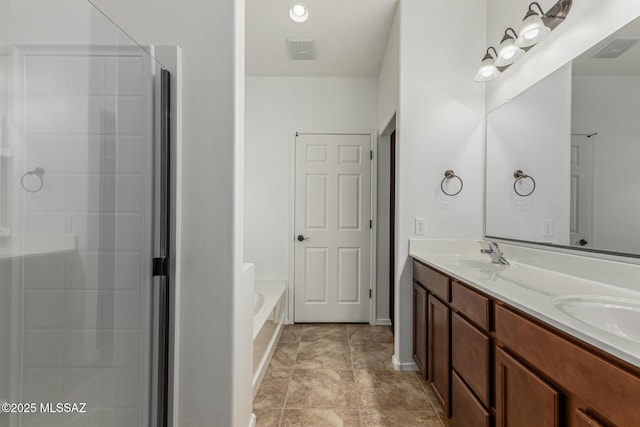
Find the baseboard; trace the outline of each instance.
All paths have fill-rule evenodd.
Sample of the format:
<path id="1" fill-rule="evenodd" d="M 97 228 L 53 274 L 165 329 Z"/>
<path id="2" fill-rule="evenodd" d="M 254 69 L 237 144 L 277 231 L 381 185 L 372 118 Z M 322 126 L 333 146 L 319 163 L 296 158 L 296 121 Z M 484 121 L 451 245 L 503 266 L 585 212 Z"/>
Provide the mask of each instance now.
<path id="1" fill-rule="evenodd" d="M 391 320 L 389 319 L 376 319 L 376 325 L 381 326 L 391 326 Z"/>
<path id="2" fill-rule="evenodd" d="M 417 366 L 414 362 L 402 363 L 398 360 L 396 355 L 394 354 L 392 358 L 392 362 L 395 370 L 398 371 L 419 371 L 418 367 Z"/>

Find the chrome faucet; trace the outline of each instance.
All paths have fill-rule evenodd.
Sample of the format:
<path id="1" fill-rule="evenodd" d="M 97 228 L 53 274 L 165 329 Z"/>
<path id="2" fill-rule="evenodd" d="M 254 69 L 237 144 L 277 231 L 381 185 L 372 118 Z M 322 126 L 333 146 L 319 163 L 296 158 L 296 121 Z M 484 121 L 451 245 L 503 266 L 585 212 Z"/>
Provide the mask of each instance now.
<path id="1" fill-rule="evenodd" d="M 488 243 L 488 249 L 481 249 L 481 254 L 486 254 L 490 256 L 493 263 L 507 266 L 511 264 L 505 259 L 505 258 L 497 243 L 490 241 Z"/>

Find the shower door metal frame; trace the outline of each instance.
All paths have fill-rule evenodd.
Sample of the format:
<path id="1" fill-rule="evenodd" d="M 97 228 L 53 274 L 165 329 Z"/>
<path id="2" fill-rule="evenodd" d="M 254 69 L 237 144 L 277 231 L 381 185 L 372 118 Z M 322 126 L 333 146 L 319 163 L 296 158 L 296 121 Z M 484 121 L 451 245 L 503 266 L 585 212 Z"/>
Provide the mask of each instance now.
<path id="1" fill-rule="evenodd" d="M 153 365 L 155 375 L 152 375 L 152 396 L 151 415 L 152 425 L 160 427 L 167 427 L 169 423 L 168 413 L 169 405 L 170 328 L 171 322 L 170 298 L 172 279 L 169 259 L 171 244 L 171 166 L 171 129 L 170 124 L 171 120 L 170 75 L 169 71 L 163 68 L 160 72 L 159 102 L 157 103 L 159 110 L 158 120 L 160 141 L 156 157 L 156 187 L 155 191 L 156 199 L 155 230 L 156 236 L 154 244 L 153 274 L 154 284 L 154 344 L 152 349 L 154 357 Z"/>

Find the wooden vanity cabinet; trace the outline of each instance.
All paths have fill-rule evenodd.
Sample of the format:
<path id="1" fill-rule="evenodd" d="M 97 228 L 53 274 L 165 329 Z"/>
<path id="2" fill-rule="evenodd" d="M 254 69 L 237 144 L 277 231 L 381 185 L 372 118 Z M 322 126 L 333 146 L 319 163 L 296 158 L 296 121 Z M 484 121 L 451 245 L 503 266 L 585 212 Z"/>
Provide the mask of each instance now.
<path id="1" fill-rule="evenodd" d="M 492 343 L 491 339 L 480 330 L 476 328 L 455 311 L 452 315 L 452 367 L 460 376 L 477 397 L 480 403 L 489 409 L 491 402 L 491 377 L 490 373 L 491 369 L 491 361 Z"/>
<path id="2" fill-rule="evenodd" d="M 426 289 L 414 282 L 413 287 L 413 359 L 417 366 L 423 377 L 427 378 L 427 303 L 428 295 Z"/>
<path id="3" fill-rule="evenodd" d="M 428 298 L 428 379 L 435 394 L 448 417 L 450 416 L 450 396 L 451 374 L 450 349 L 450 310 L 448 306 L 440 301 L 431 293 Z"/>
<path id="4" fill-rule="evenodd" d="M 638 368 L 626 369 L 614 358 L 590 347 L 574 338 L 555 330 L 500 303 L 495 308 L 495 333 L 498 344 L 520 360 L 533 367 L 546 382 L 561 390 L 566 409 L 560 425 L 574 427 L 600 423 L 605 426 L 634 427 L 640 426 L 640 377 Z M 496 376 L 496 390 L 501 380 L 498 370 Z"/>
<path id="5" fill-rule="evenodd" d="M 465 426 L 470 427 L 491 427 L 491 414 L 479 401 L 460 377 L 454 369 L 452 376 L 452 414 L 451 425 L 461 427 Z"/>
<path id="6" fill-rule="evenodd" d="M 503 302 L 476 290 L 414 260 L 414 360 L 429 382 L 454 427 L 575 427 L 640 427 L 640 368 L 630 365 Z"/>
<path id="7" fill-rule="evenodd" d="M 414 260 L 413 266 L 414 288 L 414 315 L 413 358 L 425 379 L 426 378 L 448 417 L 450 416 L 451 375 L 450 338 L 450 278 Z M 426 357 L 422 355 L 423 342 L 426 342 Z M 426 301 L 426 311 L 424 307 L 422 301 Z"/>
<path id="8" fill-rule="evenodd" d="M 453 383 L 452 408 L 452 426 L 490 426 L 492 421 L 491 411 L 492 395 L 492 360 L 493 344 L 489 331 L 491 323 L 491 299 L 473 290 L 458 282 L 454 281 L 451 288 L 452 296 L 451 306 L 453 311 L 451 325 Z"/>
<path id="9" fill-rule="evenodd" d="M 560 393 L 515 359 L 500 348 L 496 348 L 495 354 L 496 364 L 496 427 L 558 427 L 560 422 Z"/>

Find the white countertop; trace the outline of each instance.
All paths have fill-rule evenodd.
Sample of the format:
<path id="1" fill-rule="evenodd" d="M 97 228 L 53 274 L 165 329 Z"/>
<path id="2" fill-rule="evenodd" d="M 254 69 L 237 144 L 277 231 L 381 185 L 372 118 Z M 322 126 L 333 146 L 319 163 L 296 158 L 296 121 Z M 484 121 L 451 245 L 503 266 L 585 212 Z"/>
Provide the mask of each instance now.
<path id="1" fill-rule="evenodd" d="M 410 256 L 445 273 L 450 276 L 461 281 L 575 337 L 636 366 L 640 367 L 640 336 L 640 321 L 635 322 L 636 312 L 629 312 L 635 321 L 625 325 L 627 331 L 632 328 L 632 337 L 624 337 L 608 331 L 612 329 L 611 324 L 605 324 L 608 320 L 590 318 L 589 323 L 578 319 L 559 309 L 559 303 L 565 298 L 603 298 L 622 299 L 640 307 L 640 266 L 608 261 L 500 244 L 506 258 L 512 265 L 503 267 L 492 263 L 488 256 L 480 254 L 481 242 L 465 241 L 410 240 Z M 591 270 L 596 278 L 611 277 L 607 282 L 589 279 Z M 545 264 L 555 267 L 561 265 L 561 270 L 545 268 Z"/>

